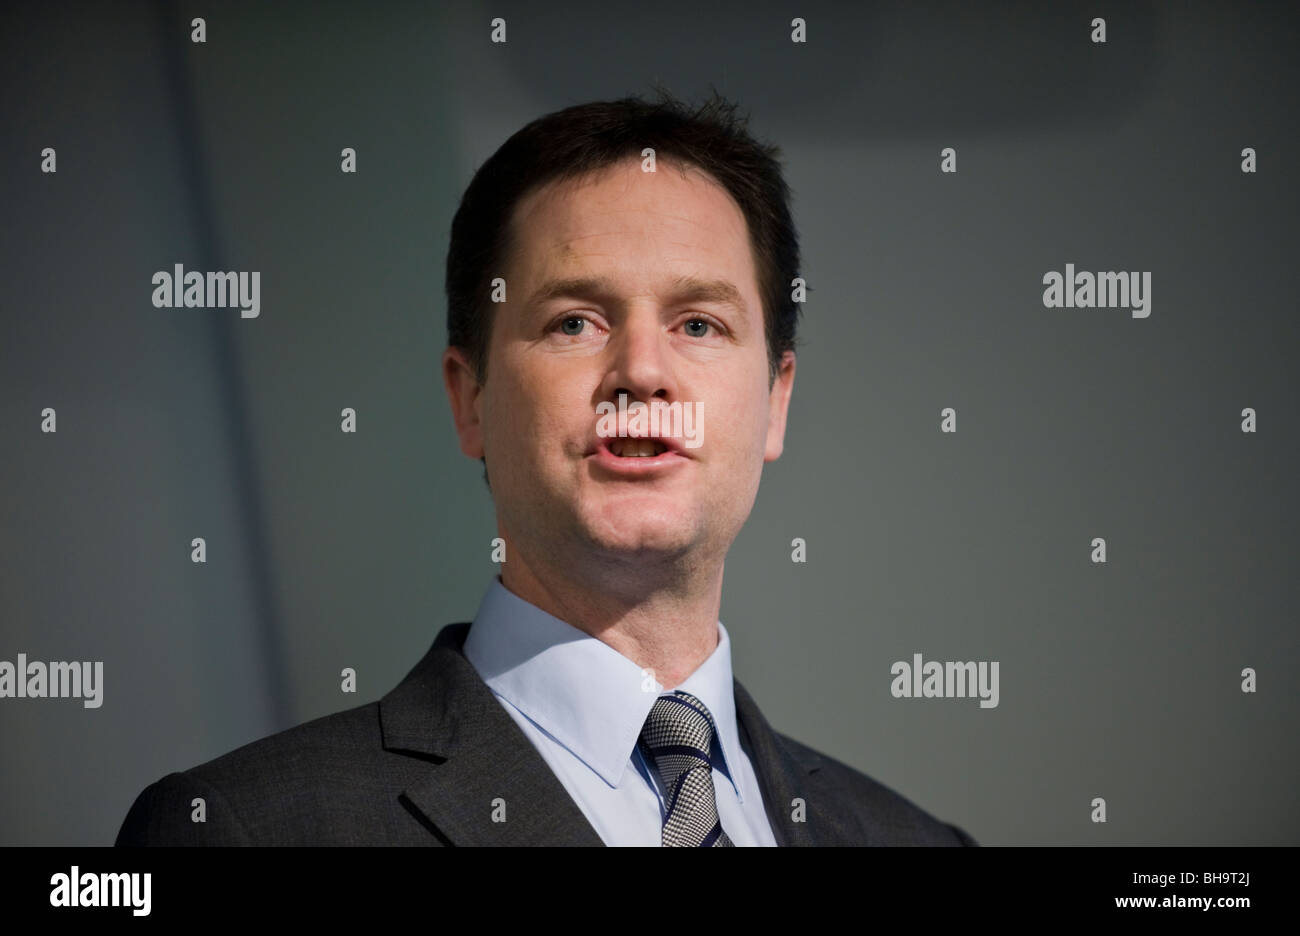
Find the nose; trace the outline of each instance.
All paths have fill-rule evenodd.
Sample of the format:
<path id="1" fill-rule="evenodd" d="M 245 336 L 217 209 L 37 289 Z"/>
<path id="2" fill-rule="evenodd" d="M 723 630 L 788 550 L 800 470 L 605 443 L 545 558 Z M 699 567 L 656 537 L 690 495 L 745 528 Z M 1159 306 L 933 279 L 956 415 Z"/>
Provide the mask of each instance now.
<path id="1" fill-rule="evenodd" d="M 675 393 L 669 338 L 660 320 L 657 309 L 646 306 L 631 310 L 609 345 L 612 355 L 603 388 L 604 398 L 616 403 L 619 393 L 627 394 L 630 402 L 635 400 L 648 401 L 656 397 L 672 397 Z"/>

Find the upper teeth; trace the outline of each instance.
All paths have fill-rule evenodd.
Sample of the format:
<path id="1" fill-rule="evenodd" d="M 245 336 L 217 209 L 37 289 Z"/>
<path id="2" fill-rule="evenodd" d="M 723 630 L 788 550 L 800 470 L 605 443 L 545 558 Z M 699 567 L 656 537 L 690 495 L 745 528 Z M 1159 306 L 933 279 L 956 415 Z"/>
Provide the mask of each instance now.
<path id="1" fill-rule="evenodd" d="M 667 448 L 653 439 L 640 438 L 617 438 L 610 441 L 610 450 L 614 455 L 622 457 L 652 457 Z"/>

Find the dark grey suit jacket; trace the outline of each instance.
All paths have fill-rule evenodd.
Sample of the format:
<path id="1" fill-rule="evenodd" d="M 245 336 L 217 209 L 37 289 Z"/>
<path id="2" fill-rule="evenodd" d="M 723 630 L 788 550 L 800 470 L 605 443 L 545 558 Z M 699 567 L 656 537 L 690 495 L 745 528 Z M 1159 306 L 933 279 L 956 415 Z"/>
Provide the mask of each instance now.
<path id="1" fill-rule="evenodd" d="M 462 652 L 469 622 L 445 626 L 424 658 L 380 701 L 326 716 L 252 743 L 187 771 L 169 774 L 145 789 L 135 800 L 118 834 L 116 845 L 599 845 L 604 844 L 569 794 Z M 946 824 L 867 776 L 772 730 L 742 684 L 735 682 L 735 701 L 742 743 L 757 773 L 772 830 L 779 845 L 976 845 L 958 826 Z M 206 822 L 192 822 L 195 797 L 205 800 Z M 797 799 L 803 799 L 803 821 L 792 821 Z M 498 800 L 505 801 L 505 822 L 499 819 Z"/>

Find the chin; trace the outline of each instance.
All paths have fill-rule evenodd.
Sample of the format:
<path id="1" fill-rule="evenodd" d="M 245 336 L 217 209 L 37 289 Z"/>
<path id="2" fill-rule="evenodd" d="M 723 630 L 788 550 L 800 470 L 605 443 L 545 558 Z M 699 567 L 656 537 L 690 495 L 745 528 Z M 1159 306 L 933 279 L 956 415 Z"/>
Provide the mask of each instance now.
<path id="1" fill-rule="evenodd" d="M 624 554 L 630 557 L 655 553 L 670 554 L 680 553 L 689 549 L 695 542 L 694 530 L 679 519 L 672 523 L 656 523 L 642 516 L 630 524 L 616 525 L 607 518 L 596 524 L 587 526 L 590 541 L 603 551 L 615 554 Z"/>

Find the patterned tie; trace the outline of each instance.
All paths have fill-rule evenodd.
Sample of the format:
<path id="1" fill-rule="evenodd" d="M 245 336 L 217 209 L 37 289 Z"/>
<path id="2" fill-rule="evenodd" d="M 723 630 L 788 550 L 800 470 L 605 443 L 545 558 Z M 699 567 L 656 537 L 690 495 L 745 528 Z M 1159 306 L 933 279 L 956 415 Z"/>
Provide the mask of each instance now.
<path id="1" fill-rule="evenodd" d="M 667 811 L 662 830 L 661 846 L 714 847 L 735 845 L 722 829 L 718 815 L 710 754 L 714 736 L 713 720 L 706 706 L 695 696 L 678 690 L 670 696 L 660 696 L 655 702 L 640 734 L 639 745 L 648 762 L 656 769 L 666 792 Z"/>

